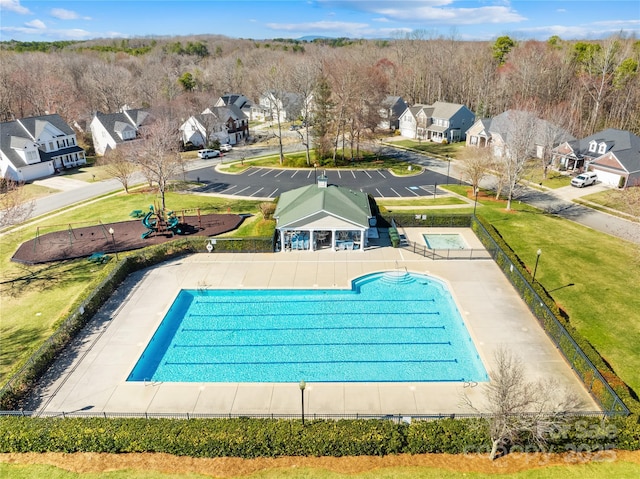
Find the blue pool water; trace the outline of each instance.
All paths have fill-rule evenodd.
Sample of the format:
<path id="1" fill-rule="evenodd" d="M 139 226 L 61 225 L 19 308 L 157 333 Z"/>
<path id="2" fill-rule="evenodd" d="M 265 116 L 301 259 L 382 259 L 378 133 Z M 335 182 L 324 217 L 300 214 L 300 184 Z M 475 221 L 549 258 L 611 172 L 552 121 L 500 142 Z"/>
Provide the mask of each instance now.
<path id="1" fill-rule="evenodd" d="M 457 233 L 451 234 L 422 234 L 426 244 L 429 249 L 469 249 L 463 237 Z"/>
<path id="2" fill-rule="evenodd" d="M 446 285 L 427 276 L 402 272 L 387 272 L 364 276 L 355 280 L 351 290 L 184 290 L 180 292 L 129 376 L 128 381 L 199 382 L 297 382 L 303 379 L 309 382 L 363 382 L 486 381 L 488 376 Z"/>

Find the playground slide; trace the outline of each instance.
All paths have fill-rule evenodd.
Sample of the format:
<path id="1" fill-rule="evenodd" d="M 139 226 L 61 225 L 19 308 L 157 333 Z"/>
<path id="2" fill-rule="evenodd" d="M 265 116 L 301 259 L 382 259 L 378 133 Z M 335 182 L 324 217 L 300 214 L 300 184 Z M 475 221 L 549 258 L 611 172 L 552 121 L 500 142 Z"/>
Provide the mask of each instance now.
<path id="1" fill-rule="evenodd" d="M 154 212 L 152 208 L 145 216 L 142 220 L 143 225 L 148 229 L 143 234 L 142 232 L 141 238 L 144 239 L 148 238 L 151 234 L 155 232 L 156 228 L 156 225 L 157 221 L 151 221 L 150 219 L 153 214 L 154 216 Z"/>

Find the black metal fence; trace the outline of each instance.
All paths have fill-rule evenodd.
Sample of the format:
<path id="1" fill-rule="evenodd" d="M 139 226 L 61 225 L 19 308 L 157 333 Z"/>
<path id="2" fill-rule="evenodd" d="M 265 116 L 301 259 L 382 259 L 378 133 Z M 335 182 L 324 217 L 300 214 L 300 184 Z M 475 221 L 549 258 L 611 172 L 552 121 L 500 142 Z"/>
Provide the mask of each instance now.
<path id="1" fill-rule="evenodd" d="M 580 378 L 591 395 L 608 415 L 628 415 L 630 411 L 570 334 L 547 305 L 529 281 L 528 275 L 523 274 L 521 266 L 513 261 L 476 217 L 472 217 L 472 228 L 489 253 L 522 298 L 548 335 Z"/>
<path id="2" fill-rule="evenodd" d="M 135 413 L 131 412 L 99 412 L 81 411 L 63 412 L 11 411 L 0 411 L 0 416 L 55 418 L 100 418 L 113 419 L 117 418 L 174 419 L 227 419 L 244 418 L 267 419 L 300 419 L 302 414 L 263 414 L 251 413 L 247 414 L 225 413 L 212 413 L 142 412 Z M 451 413 L 415 414 L 408 413 L 404 414 L 400 413 L 386 414 L 321 414 L 304 412 L 306 420 L 322 419 L 336 420 L 343 419 L 367 419 L 388 420 L 396 422 L 425 421 L 445 419 L 459 419 L 488 418 L 493 416 L 489 414 L 473 413 L 463 413 L 457 412 Z M 581 411 L 574 413 L 564 413 L 564 417 L 599 417 L 604 418 L 608 416 L 604 411 Z M 531 413 L 519 413 L 513 417 L 542 416 L 545 414 Z"/>

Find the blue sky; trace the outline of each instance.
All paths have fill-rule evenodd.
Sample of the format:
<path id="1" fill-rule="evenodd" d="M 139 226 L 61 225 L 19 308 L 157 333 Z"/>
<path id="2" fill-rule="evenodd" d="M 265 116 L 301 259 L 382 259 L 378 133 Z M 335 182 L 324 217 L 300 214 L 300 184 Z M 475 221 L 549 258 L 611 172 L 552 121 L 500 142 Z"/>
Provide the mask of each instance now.
<path id="1" fill-rule="evenodd" d="M 519 40 L 534 39 L 545 40 L 555 34 L 566 40 L 603 38 L 620 31 L 640 37 L 640 0 L 572 0 L 556 1 L 534 0 L 492 0 L 470 1 L 444 0 L 203 0 L 39 0 L 0 0 L 0 40 L 42 41 L 200 34 L 219 34 L 234 38 L 268 39 L 281 37 L 296 38 L 311 36 L 366 38 L 391 38 L 417 31 L 422 31 L 424 36 L 442 35 L 464 40 L 492 40 L 503 34 Z"/>

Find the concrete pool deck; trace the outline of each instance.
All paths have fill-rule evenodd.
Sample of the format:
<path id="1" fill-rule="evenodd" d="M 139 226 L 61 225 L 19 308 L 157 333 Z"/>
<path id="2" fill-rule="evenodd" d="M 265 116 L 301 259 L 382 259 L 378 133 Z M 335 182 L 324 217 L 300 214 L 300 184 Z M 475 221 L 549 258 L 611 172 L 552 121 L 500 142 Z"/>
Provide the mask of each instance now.
<path id="1" fill-rule="evenodd" d="M 449 287 L 487 371 L 493 369 L 493 353 L 504 344 L 525 361 L 527 378 L 555 378 L 562 387 L 568 387 L 583 399 L 585 411 L 597 411 L 598 407 L 493 261 L 484 259 L 468 260 L 434 261 L 402 249 L 382 247 L 359 251 L 333 251 L 266 253 L 206 253 L 187 256 L 131 275 L 47 375 L 28 408 L 47 414 L 66 412 L 168 414 L 299 415 L 301 406 L 298 383 L 170 383 L 126 382 L 128 376 L 180 289 L 233 288 L 271 289 L 294 288 L 350 288 L 352 279 L 374 272 L 401 269 L 430 275 L 445 281 Z M 308 383 L 304 393 L 306 415 L 393 414 L 407 416 L 434 414 L 459 414 L 472 411 L 460 405 L 464 393 L 478 406 L 482 403 L 482 385 L 453 383 L 416 382 L 412 383 Z M 446 228 L 446 232 L 460 232 L 472 248 L 482 248 L 471 230 Z M 425 231 L 438 233 L 438 228 L 406 228 L 407 237 L 416 242 Z"/>

